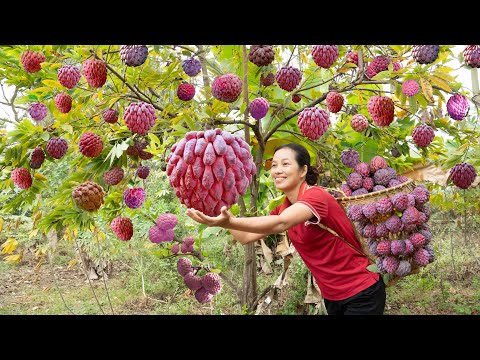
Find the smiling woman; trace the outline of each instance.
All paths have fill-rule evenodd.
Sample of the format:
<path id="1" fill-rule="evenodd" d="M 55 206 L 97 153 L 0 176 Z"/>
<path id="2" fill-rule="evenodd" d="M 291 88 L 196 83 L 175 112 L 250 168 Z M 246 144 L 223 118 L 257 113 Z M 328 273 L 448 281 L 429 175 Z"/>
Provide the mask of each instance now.
<path id="1" fill-rule="evenodd" d="M 314 277 L 324 298 L 328 314 L 344 315 L 351 314 L 369 314 L 376 315 L 383 314 L 386 298 L 385 285 L 379 274 L 368 271 L 369 260 L 362 251 L 353 227 L 336 199 L 322 187 L 316 185 L 318 175 L 310 163 L 310 154 L 301 144 L 287 143 L 275 149 L 272 161 L 271 175 L 277 188 L 285 194 L 285 200 L 267 216 L 236 218 L 223 206 L 220 216 L 210 217 L 195 209 L 187 209 L 186 214 L 196 221 L 209 226 L 219 226 L 229 230 L 236 240 L 243 244 L 249 243 L 260 239 L 271 233 L 280 233 L 285 231 L 307 267 Z"/>

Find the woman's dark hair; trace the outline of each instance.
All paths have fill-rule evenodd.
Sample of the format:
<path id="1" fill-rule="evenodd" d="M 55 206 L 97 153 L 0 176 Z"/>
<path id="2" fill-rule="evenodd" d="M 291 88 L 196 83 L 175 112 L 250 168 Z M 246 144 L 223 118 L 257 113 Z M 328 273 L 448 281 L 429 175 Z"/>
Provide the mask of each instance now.
<path id="1" fill-rule="evenodd" d="M 311 158 L 310 160 L 310 155 L 305 147 L 299 144 L 295 143 L 288 143 L 279 146 L 275 148 L 274 153 L 281 149 L 286 148 L 293 150 L 295 153 L 295 159 L 301 169 L 305 164 L 307 167 L 306 182 L 310 185 L 317 185 L 318 175 L 319 175 L 317 169 L 312 167 L 310 164 Z"/>

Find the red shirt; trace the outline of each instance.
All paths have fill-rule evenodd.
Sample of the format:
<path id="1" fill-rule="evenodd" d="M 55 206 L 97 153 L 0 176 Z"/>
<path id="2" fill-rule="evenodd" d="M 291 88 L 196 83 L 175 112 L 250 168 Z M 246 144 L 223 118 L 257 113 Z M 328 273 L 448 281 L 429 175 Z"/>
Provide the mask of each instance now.
<path id="1" fill-rule="evenodd" d="M 372 272 L 365 268 L 370 264 L 367 258 L 353 249 L 328 231 L 317 225 L 318 218 L 323 224 L 335 231 L 340 236 L 359 249 L 361 248 L 350 222 L 341 206 L 333 196 L 320 186 L 312 186 L 304 182 L 300 189 L 297 201 L 309 207 L 315 217 L 304 223 L 297 224 L 288 230 L 288 236 L 303 261 L 314 277 L 321 291 L 323 297 L 329 300 L 343 300 L 352 296 L 372 285 L 379 279 L 379 274 Z M 270 214 L 278 215 L 291 204 L 286 196 L 284 202 L 275 208 Z"/>

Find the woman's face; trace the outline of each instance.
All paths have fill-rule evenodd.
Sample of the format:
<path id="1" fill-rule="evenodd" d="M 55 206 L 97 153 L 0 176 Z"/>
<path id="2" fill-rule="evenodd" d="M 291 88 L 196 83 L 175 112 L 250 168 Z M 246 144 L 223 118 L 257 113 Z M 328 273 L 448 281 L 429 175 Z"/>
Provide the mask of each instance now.
<path id="1" fill-rule="evenodd" d="M 275 152 L 272 161 L 272 165 L 270 171 L 274 181 L 275 186 L 280 190 L 284 192 L 293 189 L 305 180 L 307 169 L 306 165 L 300 168 L 295 158 L 295 151 L 288 148 L 283 148 Z"/>

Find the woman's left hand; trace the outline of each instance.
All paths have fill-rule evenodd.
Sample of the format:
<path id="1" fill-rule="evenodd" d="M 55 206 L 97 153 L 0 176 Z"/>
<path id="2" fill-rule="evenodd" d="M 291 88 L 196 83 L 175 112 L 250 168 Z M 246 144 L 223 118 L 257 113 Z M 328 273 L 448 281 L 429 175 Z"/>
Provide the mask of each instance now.
<path id="1" fill-rule="evenodd" d="M 188 216 L 197 222 L 210 226 L 226 227 L 230 223 L 230 219 L 234 216 L 228 211 L 226 206 L 221 207 L 221 212 L 218 216 L 214 217 L 209 216 L 198 210 L 191 208 L 187 209 L 186 214 Z"/>

